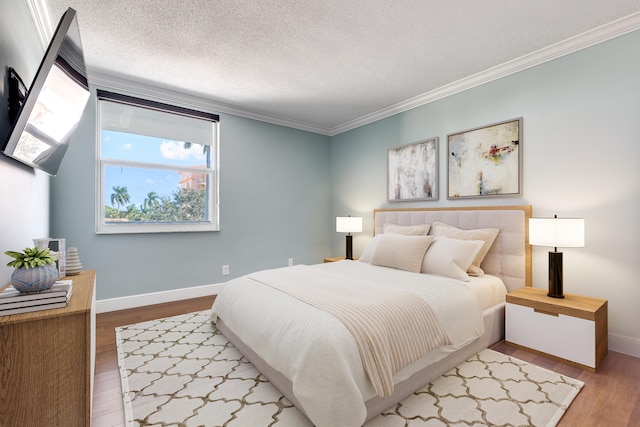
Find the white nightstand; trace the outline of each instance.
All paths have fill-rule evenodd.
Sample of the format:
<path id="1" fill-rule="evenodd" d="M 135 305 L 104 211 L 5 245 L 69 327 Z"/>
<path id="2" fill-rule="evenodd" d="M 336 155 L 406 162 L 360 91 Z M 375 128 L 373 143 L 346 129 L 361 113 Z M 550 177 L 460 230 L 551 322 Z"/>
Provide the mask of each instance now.
<path id="1" fill-rule="evenodd" d="M 525 287 L 506 295 L 506 306 L 505 333 L 507 343 L 514 344 L 564 360 L 594 372 L 608 353 L 608 309 L 606 300 L 567 294 L 562 299 L 547 297 L 547 290 L 529 287 Z"/>

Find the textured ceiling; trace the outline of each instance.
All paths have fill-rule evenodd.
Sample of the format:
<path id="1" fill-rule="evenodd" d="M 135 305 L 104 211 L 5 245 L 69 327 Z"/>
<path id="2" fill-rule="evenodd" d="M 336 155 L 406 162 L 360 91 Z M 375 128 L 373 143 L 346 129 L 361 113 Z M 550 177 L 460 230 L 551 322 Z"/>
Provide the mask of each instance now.
<path id="1" fill-rule="evenodd" d="M 268 0 L 186 0 L 44 0 L 48 8 L 49 19 L 54 27 L 68 6 L 77 10 L 86 61 L 90 72 L 109 74 L 163 88 L 196 95 L 255 115 L 284 120 L 330 134 L 346 124 L 542 49 L 640 11 L 640 0 Z"/>

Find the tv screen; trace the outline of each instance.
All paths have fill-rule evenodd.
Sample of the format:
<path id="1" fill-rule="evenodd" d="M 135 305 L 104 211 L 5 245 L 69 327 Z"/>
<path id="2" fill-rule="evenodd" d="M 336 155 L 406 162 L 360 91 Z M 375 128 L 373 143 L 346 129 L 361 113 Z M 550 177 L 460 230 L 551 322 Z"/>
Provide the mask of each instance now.
<path id="1" fill-rule="evenodd" d="M 69 8 L 61 18 L 32 84 L 28 91 L 3 149 L 4 154 L 32 167 L 40 169 L 52 175 L 56 175 L 70 141 L 77 127 L 89 98 L 89 91 L 85 64 L 75 10 Z"/>

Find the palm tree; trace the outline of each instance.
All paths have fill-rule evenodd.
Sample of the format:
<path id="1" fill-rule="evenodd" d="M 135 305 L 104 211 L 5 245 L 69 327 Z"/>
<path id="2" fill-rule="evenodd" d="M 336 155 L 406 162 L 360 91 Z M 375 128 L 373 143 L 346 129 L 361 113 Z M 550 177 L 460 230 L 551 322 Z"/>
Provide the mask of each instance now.
<path id="1" fill-rule="evenodd" d="M 113 189 L 114 193 L 112 193 L 110 198 L 112 206 L 116 205 L 118 213 L 120 205 L 125 205 L 130 202 L 130 196 L 127 187 L 114 186 Z"/>
<path id="2" fill-rule="evenodd" d="M 136 204 L 130 204 L 130 205 L 126 207 L 126 209 L 125 218 L 126 218 L 132 221 L 139 220 L 140 216 L 140 212 L 135 205 Z"/>
<path id="3" fill-rule="evenodd" d="M 151 207 L 157 208 L 160 204 L 157 193 L 152 191 L 147 194 L 147 198 L 144 201 L 144 205 L 143 205 L 145 210 Z"/>

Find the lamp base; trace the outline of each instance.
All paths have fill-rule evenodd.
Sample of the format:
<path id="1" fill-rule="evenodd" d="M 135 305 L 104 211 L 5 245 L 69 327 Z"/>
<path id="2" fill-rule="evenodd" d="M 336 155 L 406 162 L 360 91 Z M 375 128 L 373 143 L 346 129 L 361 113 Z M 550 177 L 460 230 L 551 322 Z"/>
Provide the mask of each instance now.
<path id="1" fill-rule="evenodd" d="M 352 235 L 348 234 L 346 237 L 346 254 L 345 259 L 350 260 L 354 259 L 353 258 L 352 247 Z"/>
<path id="2" fill-rule="evenodd" d="M 553 252 L 549 251 L 549 287 L 548 296 L 554 298 L 564 298 L 563 291 L 563 256 L 562 252 Z"/>

